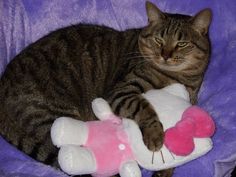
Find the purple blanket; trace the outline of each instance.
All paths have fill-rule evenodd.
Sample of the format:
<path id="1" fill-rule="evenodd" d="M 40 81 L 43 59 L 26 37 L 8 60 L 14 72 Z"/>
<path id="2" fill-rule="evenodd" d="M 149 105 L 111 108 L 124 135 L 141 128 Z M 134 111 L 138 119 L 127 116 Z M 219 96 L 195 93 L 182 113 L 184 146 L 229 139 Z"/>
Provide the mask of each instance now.
<path id="1" fill-rule="evenodd" d="M 206 155 L 198 159 L 177 168 L 173 177 L 228 177 L 236 164 L 236 83 L 234 83 L 236 76 L 236 1 L 232 0 L 225 0 L 221 2 L 214 0 L 209 1 L 203 0 L 152 0 L 161 9 L 168 12 L 194 14 L 203 8 L 210 7 L 213 11 L 213 21 L 210 30 L 210 34 L 212 41 L 212 58 L 199 94 L 199 105 L 209 112 L 213 117 L 217 127 L 217 131 L 213 138 L 214 146 L 213 150 Z M 60 27 L 81 22 L 106 25 L 119 30 L 123 30 L 129 28 L 144 26 L 147 22 L 145 11 L 145 0 L 50 0 L 0 0 L 0 73 L 2 73 L 8 62 L 28 44 L 38 39 L 49 32 Z M 8 144 L 5 140 L 0 137 L 0 177 L 66 177 L 65 174 L 50 167 L 37 162 Z M 143 171 L 145 177 L 151 176 L 151 172 Z"/>

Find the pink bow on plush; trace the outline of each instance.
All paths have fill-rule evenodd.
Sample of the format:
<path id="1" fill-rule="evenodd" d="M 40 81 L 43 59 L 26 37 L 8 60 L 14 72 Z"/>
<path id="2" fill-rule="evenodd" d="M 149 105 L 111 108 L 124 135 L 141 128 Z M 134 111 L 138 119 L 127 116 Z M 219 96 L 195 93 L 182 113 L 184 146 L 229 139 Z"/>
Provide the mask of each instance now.
<path id="1" fill-rule="evenodd" d="M 194 149 L 194 143 L 193 138 L 204 138 L 212 136 L 215 130 L 215 125 L 210 115 L 200 108 L 196 106 L 192 106 L 185 110 L 185 111 L 182 116 L 182 118 L 175 126 L 170 128 L 166 130 L 165 135 L 165 141 L 164 143 L 168 149 L 172 152 L 177 155 L 185 156 L 191 153 Z"/>

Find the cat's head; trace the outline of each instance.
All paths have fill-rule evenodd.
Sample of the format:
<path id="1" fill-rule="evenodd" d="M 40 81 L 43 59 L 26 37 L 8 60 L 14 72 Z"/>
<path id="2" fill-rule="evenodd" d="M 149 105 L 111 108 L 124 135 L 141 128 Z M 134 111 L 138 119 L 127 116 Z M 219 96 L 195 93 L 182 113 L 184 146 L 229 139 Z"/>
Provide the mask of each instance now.
<path id="1" fill-rule="evenodd" d="M 209 55 L 210 51 L 210 44 L 208 36 L 208 29 L 211 22 L 211 9 L 205 9 L 199 12 L 195 16 L 191 16 L 176 14 L 171 14 L 165 13 L 158 9 L 153 3 L 147 2 L 146 5 L 147 13 L 149 24 L 144 28 L 140 34 L 139 39 L 139 45 L 140 51 L 144 57 L 154 63 L 159 69 L 170 71 L 174 71 L 176 72 L 185 70 L 189 70 L 194 68 L 198 68 L 199 72 L 203 72 L 208 62 Z"/>

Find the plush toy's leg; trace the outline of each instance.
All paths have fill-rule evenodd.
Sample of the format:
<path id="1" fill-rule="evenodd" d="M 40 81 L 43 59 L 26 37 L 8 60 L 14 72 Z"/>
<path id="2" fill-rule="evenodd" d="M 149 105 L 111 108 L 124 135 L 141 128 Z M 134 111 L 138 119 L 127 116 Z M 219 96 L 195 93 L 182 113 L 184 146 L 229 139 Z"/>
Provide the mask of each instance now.
<path id="1" fill-rule="evenodd" d="M 51 136 L 53 144 L 57 146 L 58 147 L 60 147 L 67 144 L 80 145 L 82 145 L 86 143 L 88 136 L 88 130 L 87 126 L 85 122 L 81 121 L 66 117 L 61 117 L 57 119 L 56 119 L 53 124 L 51 130 Z"/>
<path id="2" fill-rule="evenodd" d="M 79 146 L 73 145 L 65 145 L 67 146 L 62 146 L 59 151 L 58 157 L 58 161 L 60 166 L 63 171 L 71 175 L 78 175 L 95 173 L 96 169 L 96 162 L 94 158 L 92 153 L 87 149 Z"/>
<path id="3" fill-rule="evenodd" d="M 141 173 L 140 169 L 136 161 L 131 161 L 127 162 L 123 164 L 122 165 L 120 169 L 119 173 L 121 177 L 140 177 L 142 176 Z"/>

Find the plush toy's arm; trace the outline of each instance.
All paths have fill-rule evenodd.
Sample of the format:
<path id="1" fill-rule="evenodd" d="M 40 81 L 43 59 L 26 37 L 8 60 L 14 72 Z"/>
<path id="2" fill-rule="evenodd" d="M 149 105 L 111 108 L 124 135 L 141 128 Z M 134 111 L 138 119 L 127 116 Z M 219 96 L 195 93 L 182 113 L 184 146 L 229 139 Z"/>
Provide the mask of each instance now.
<path id="1" fill-rule="evenodd" d="M 126 162 L 123 164 L 122 165 L 120 168 L 119 173 L 121 177 L 140 177 L 142 176 L 141 173 L 140 169 L 136 161 L 130 161 Z"/>
<path id="2" fill-rule="evenodd" d="M 92 103 L 92 107 L 93 111 L 97 118 L 101 120 L 105 120 L 110 119 L 111 116 L 114 115 L 109 105 L 104 99 L 100 98 L 97 98 L 93 100 Z"/>

